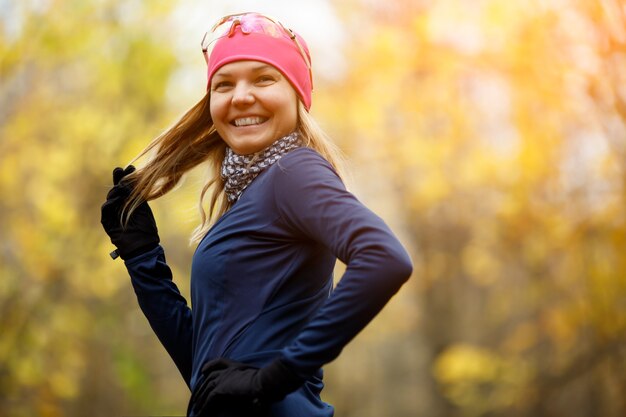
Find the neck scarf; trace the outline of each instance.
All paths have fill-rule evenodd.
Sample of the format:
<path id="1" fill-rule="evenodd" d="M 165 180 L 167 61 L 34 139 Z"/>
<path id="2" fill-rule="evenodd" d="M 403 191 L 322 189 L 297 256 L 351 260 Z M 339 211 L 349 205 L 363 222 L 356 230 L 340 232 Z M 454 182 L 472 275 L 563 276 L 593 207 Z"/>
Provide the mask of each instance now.
<path id="1" fill-rule="evenodd" d="M 262 171 L 275 163 L 283 156 L 290 151 L 303 145 L 297 132 L 294 132 L 278 140 L 268 147 L 256 153 L 245 155 L 238 155 L 229 147 L 227 147 L 221 170 L 221 176 L 224 182 L 224 190 L 228 199 L 229 203 L 234 203 L 240 196 L 244 190 Z"/>

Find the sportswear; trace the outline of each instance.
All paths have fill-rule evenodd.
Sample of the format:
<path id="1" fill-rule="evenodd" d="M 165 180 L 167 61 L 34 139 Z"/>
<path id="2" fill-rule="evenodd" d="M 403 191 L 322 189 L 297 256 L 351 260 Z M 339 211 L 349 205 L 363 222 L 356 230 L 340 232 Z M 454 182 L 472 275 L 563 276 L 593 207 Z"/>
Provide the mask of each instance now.
<path id="1" fill-rule="evenodd" d="M 277 359 L 306 381 L 302 387 L 271 407 L 268 417 L 332 416 L 332 407 L 320 401 L 322 366 L 336 358 L 344 347 L 383 307 L 411 275 L 412 267 L 408 254 L 383 220 L 368 209 L 346 189 L 331 165 L 311 148 L 297 148 L 258 175 L 248 186 L 235 203 L 213 226 L 198 246 L 193 257 L 191 276 L 191 299 L 194 314 L 175 286 L 161 246 L 126 263 L 139 303 L 155 332 L 173 359 L 189 386 L 193 389 L 201 378 L 201 369 L 206 362 L 223 357 L 261 368 Z M 336 257 L 346 264 L 346 272 L 333 290 L 333 270 Z"/>

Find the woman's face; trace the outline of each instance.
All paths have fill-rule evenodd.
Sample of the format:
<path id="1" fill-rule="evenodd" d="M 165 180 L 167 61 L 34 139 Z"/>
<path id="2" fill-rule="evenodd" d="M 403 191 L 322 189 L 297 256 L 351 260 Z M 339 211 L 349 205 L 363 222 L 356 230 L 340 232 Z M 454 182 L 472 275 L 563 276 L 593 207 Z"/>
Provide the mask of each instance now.
<path id="1" fill-rule="evenodd" d="M 257 61 L 237 61 L 223 66 L 212 76 L 210 88 L 210 112 L 216 129 L 220 136 L 234 152 L 241 155 L 255 153 L 267 147 L 280 138 L 294 131 L 297 123 L 297 95 L 288 80 L 273 66 Z"/>

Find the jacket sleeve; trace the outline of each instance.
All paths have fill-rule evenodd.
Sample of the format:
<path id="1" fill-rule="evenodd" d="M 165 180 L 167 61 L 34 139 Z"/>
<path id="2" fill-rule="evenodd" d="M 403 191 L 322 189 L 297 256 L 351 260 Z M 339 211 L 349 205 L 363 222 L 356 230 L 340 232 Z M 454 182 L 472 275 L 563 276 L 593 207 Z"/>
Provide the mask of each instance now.
<path id="1" fill-rule="evenodd" d="M 412 263 L 406 251 L 382 219 L 368 209 L 346 190 L 342 182 L 329 163 L 314 151 L 307 149 L 299 152 L 298 158 L 286 158 L 280 161 L 281 169 L 275 182 L 274 195 L 278 212 L 290 228 L 304 238 L 312 239 L 325 245 L 346 265 L 346 270 L 331 295 L 301 332 L 293 343 L 282 351 L 282 359 L 296 372 L 305 377 L 312 374 L 320 367 L 336 358 L 346 344 L 362 330 L 377 314 L 410 276 L 412 272 Z"/>
<path id="2" fill-rule="evenodd" d="M 140 307 L 153 330 L 179 370 L 188 386 L 190 385 L 190 381 L 192 369 L 192 315 L 191 311 L 172 278 L 172 273 L 166 262 L 165 256 L 162 246 L 158 247 L 149 252 L 128 260 L 125 263 Z"/>

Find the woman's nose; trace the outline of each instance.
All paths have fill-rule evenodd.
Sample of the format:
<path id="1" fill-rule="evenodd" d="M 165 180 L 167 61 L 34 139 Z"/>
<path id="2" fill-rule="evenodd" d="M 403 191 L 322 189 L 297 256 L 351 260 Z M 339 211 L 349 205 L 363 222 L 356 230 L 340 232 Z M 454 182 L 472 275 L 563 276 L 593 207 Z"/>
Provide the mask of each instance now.
<path id="1" fill-rule="evenodd" d="M 233 94 L 232 101 L 233 105 L 245 105 L 250 104 L 254 102 L 254 95 L 252 90 L 252 86 L 246 83 L 238 83 L 235 87 Z"/>

